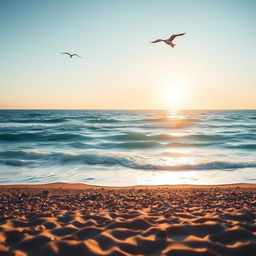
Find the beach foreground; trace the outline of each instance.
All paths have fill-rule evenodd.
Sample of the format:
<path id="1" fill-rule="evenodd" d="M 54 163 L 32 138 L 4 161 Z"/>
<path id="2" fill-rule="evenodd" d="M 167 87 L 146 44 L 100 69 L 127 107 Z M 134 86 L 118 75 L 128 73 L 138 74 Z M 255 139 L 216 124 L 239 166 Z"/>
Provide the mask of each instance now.
<path id="1" fill-rule="evenodd" d="M 218 255 L 230 255 L 235 256 L 256 255 L 256 185 L 241 184 L 225 186 L 149 186 L 117 188 L 90 186 L 79 184 L 65 184 L 0 186 L 0 255 L 48 255 L 149 255 L 170 255 L 174 256 L 199 255 L 211 256 Z"/>

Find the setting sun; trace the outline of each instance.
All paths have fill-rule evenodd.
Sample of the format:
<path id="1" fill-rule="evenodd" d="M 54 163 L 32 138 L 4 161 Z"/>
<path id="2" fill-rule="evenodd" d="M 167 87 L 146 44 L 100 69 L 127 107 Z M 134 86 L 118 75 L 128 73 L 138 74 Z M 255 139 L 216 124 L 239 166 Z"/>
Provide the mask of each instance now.
<path id="1" fill-rule="evenodd" d="M 171 87 L 167 87 L 164 91 L 163 89 L 162 96 L 163 103 L 165 108 L 172 109 L 178 109 L 183 108 L 185 103 L 186 103 L 186 93 L 183 87 L 181 86 L 169 86 Z"/>

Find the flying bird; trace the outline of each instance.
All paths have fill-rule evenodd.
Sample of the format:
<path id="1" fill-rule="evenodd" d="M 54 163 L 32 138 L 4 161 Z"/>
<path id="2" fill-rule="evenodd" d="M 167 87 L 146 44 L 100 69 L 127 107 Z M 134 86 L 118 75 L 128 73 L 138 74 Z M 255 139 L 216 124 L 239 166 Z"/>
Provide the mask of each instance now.
<path id="1" fill-rule="evenodd" d="M 74 56 L 78 56 L 76 57 L 83 58 L 77 54 L 71 54 L 67 52 L 62 52 L 60 53 L 69 55 L 70 59 L 71 58 Z"/>
<path id="2" fill-rule="evenodd" d="M 164 39 L 159 39 L 152 42 L 150 43 L 153 43 L 164 42 L 172 47 L 172 48 L 176 46 L 177 45 L 172 42 L 176 37 L 185 35 L 187 33 L 181 33 L 179 34 L 174 34 L 168 39 L 162 40 Z"/>

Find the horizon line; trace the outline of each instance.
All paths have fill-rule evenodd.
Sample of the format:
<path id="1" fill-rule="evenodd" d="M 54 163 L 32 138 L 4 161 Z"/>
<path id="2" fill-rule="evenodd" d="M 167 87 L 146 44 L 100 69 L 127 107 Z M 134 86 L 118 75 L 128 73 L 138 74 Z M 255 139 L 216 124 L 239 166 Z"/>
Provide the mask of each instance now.
<path id="1" fill-rule="evenodd" d="M 90 109 L 70 108 L 26 108 L 0 108 L 0 111 L 9 110 L 53 110 L 59 111 L 68 110 L 73 111 L 71 110 L 84 111 L 201 111 L 229 111 L 245 111 L 256 110 L 256 108 L 252 109 L 253 108 L 245 108 L 241 109 L 237 108 L 228 108 L 224 109 L 210 108 L 201 108 L 181 109 L 172 109 L 174 110 L 164 108 L 154 109 L 149 108 L 141 109 L 131 109 L 127 108 L 123 109 Z"/>

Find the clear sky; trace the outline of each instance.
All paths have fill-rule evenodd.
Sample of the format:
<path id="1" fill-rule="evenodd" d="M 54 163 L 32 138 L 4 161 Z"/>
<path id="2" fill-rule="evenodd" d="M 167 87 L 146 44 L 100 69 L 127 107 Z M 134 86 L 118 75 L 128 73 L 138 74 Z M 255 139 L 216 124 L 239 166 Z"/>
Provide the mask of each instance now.
<path id="1" fill-rule="evenodd" d="M 152 109 L 169 108 L 176 104 L 179 108 L 193 109 L 256 109 L 256 1 L 252 0 L 145 0 L 43 0 L 0 0 L 0 32 L 1 36 L 0 81 L 0 108 L 65 109 Z M 166 39 L 172 34 L 186 32 L 186 35 L 175 40 L 177 45 L 174 49 L 164 43 L 152 44 L 148 42 L 161 38 Z M 73 58 L 60 54 L 63 50 L 80 54 L 83 58 Z"/>

